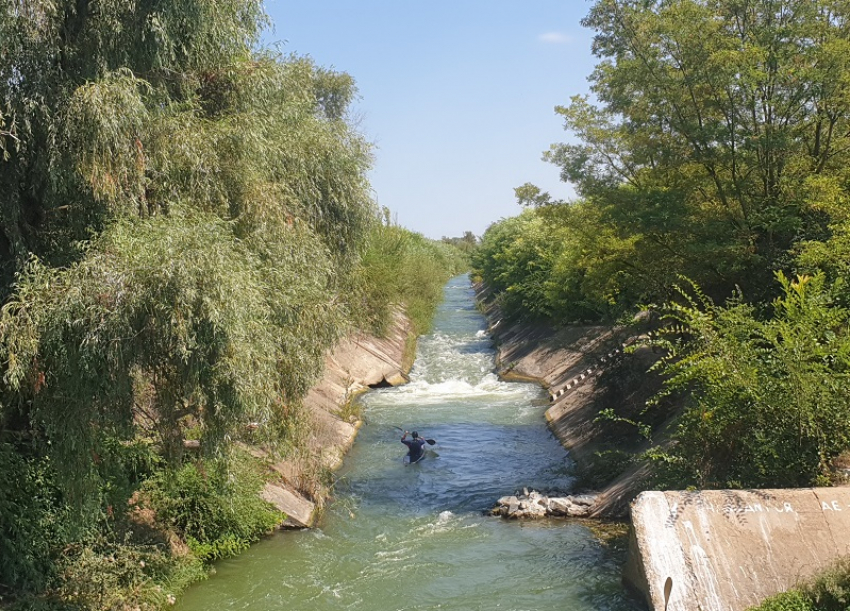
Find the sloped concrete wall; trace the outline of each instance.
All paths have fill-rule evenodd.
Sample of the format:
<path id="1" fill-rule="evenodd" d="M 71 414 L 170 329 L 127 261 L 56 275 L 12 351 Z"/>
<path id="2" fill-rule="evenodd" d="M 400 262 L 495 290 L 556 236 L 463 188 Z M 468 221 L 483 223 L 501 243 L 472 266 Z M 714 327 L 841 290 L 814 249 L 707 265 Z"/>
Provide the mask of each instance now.
<path id="1" fill-rule="evenodd" d="M 313 526 L 317 508 L 321 506 L 328 491 L 321 482 L 321 470 L 336 470 L 354 441 L 361 422 L 355 419 L 344 420 L 340 414 L 346 403 L 371 386 L 382 384 L 397 385 L 405 383 L 412 362 L 405 362 L 407 342 L 411 332 L 410 321 L 400 311 L 395 317 L 386 337 L 380 338 L 361 334 L 344 339 L 326 356 L 325 369 L 322 377 L 309 391 L 303 402 L 311 421 L 311 432 L 307 450 L 300 456 L 277 462 L 270 466 L 279 474 L 279 480 L 266 484 L 262 496 L 289 516 L 286 526 L 301 528 Z M 254 448 L 254 454 L 262 454 L 261 450 Z"/>
<path id="2" fill-rule="evenodd" d="M 549 427 L 576 463 L 591 459 L 609 425 L 597 420 L 600 408 L 605 406 L 600 401 L 604 391 L 599 382 L 601 373 L 614 361 L 620 358 L 624 344 L 633 341 L 631 329 L 592 325 L 577 325 L 556 329 L 544 325 L 525 323 L 505 324 L 497 307 L 491 303 L 485 305 L 490 333 L 496 344 L 498 374 L 504 379 L 537 382 L 549 392 L 551 405 L 545 414 Z M 597 492 L 597 501 L 589 517 L 611 519 L 625 519 L 628 515 L 630 502 L 641 489 L 646 472 L 646 465 L 634 465 Z M 476 285 L 477 299 L 483 304 L 487 294 L 486 286 Z M 646 360 L 644 370 L 649 369 L 652 360 Z M 629 358 L 643 358 L 640 354 L 632 354 Z"/>
<path id="3" fill-rule="evenodd" d="M 644 595 L 651 609 L 674 611 L 737 611 L 758 604 L 771 595 L 784 591 L 827 567 L 840 557 L 850 554 L 850 488 L 818 488 L 810 489 L 776 490 L 669 492 L 647 491 L 637 496 L 631 507 L 633 531 L 625 580 Z M 669 583 L 669 600 L 665 600 L 665 583 Z"/>

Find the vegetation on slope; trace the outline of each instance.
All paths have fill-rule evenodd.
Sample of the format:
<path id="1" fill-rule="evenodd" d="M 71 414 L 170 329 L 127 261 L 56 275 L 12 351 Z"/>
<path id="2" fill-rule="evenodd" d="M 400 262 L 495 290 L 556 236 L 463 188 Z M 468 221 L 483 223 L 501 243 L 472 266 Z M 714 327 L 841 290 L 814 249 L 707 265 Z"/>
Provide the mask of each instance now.
<path id="1" fill-rule="evenodd" d="M 837 562 L 834 566 L 812 579 L 788 591 L 769 598 L 759 605 L 750 609 L 754 611 L 842 611 L 846 610 L 850 601 L 850 561 L 846 559 Z"/>
<path id="2" fill-rule="evenodd" d="M 366 174 L 371 161 L 369 145 L 348 120 L 348 108 L 357 93 L 351 76 L 317 67 L 309 58 L 278 55 L 256 46 L 266 18 L 256 0 L 86 1 L 3 3 L 0 13 L 0 328 L 0 598 L 24 608 L 89 609 L 156 609 L 165 606 L 187 582 L 203 574 L 203 562 L 236 552 L 283 518 L 256 498 L 265 476 L 262 465 L 238 452 L 233 441 L 249 439 L 246 424 L 268 423 L 249 438 L 273 445 L 283 454 L 299 446 L 305 433 L 300 401 L 320 373 L 325 352 L 342 336 L 358 328 L 380 332 L 392 308 L 407 306 L 422 329 L 444 280 L 464 267 L 460 253 L 385 222 L 370 198 Z M 198 453 L 187 453 L 188 439 L 201 444 Z"/>

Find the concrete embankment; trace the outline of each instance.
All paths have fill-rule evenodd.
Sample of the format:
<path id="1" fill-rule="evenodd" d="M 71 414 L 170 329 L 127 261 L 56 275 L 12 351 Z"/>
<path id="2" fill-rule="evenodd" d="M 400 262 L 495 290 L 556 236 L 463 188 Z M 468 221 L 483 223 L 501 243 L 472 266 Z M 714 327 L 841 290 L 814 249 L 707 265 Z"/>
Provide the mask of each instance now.
<path id="1" fill-rule="evenodd" d="M 635 340 L 635 328 L 589 325 L 577 325 L 556 329 L 544 325 L 523 323 L 511 324 L 503 321 L 498 310 L 491 305 L 485 307 L 490 333 L 497 349 L 497 371 L 502 378 L 538 382 L 549 392 L 551 405 L 545 414 L 551 429 L 579 465 L 592 461 L 595 453 L 611 447 L 637 452 L 644 441 L 633 426 L 599 421 L 600 412 L 615 402 L 619 409 L 632 404 L 634 413 L 640 411 L 646 399 L 658 389 L 660 382 L 656 376 L 643 376 L 657 357 L 645 349 L 624 355 L 623 348 Z M 625 465 L 621 471 L 614 470 L 609 481 L 595 491 L 597 500 L 590 513 L 591 518 L 628 518 L 629 503 L 641 490 L 641 479 L 644 474 L 642 466 Z M 615 368 L 626 369 L 639 375 L 623 375 L 615 387 L 601 383 L 602 375 Z M 479 303 L 486 303 L 484 290 L 478 286 Z"/>
<path id="2" fill-rule="evenodd" d="M 346 407 L 355 396 L 371 387 L 400 385 L 407 381 L 406 375 L 412 365 L 412 350 L 407 349 L 412 331 L 408 319 L 399 312 L 384 339 L 366 335 L 356 335 L 343 340 L 327 355 L 323 377 L 311 389 L 304 400 L 304 408 L 308 418 L 310 434 L 306 450 L 299 455 L 271 464 L 280 478 L 267 484 L 262 496 L 288 515 L 287 527 L 308 527 L 313 524 L 317 510 L 322 504 L 329 491 L 323 483 L 324 474 L 339 467 L 345 454 L 352 445 L 361 422 L 354 416 L 346 416 Z"/>
<path id="3" fill-rule="evenodd" d="M 644 597 L 650 609 L 658 611 L 741 611 L 808 579 L 850 553 L 850 488 L 768 490 L 646 491 L 643 477 L 646 466 L 634 465 L 617 472 L 597 490 L 587 517 L 630 518 L 633 526 L 624 580 Z M 645 373 L 658 356 L 645 348 L 622 355 L 623 346 L 634 342 L 635 329 L 588 326 L 575 326 L 559 330 L 529 325 L 511 325 L 501 322 L 498 311 L 491 308 L 487 315 L 498 353 L 498 366 L 501 376 L 540 382 L 550 393 L 551 405 L 545 414 L 553 431 L 579 466 L 619 437 L 611 432 L 616 423 L 597 419 L 601 408 L 633 403 L 632 411 L 659 388 L 660 379 Z M 631 451 L 640 451 L 634 440 L 624 435 L 621 445 Z M 655 423 L 655 431 L 664 429 L 664 421 Z M 508 516 L 513 504 L 506 501 Z M 516 512 L 523 508 L 517 499 Z"/>
<path id="4" fill-rule="evenodd" d="M 850 554 L 850 488 L 838 488 L 734 491 L 730 490 L 685 492 L 645 492 L 639 495 L 632 507 L 632 538 L 629 562 L 625 572 L 626 580 L 644 595 L 651 609 L 674 611 L 739 611 L 758 604 L 769 596 L 787 590 L 828 567 L 839 558 Z"/>

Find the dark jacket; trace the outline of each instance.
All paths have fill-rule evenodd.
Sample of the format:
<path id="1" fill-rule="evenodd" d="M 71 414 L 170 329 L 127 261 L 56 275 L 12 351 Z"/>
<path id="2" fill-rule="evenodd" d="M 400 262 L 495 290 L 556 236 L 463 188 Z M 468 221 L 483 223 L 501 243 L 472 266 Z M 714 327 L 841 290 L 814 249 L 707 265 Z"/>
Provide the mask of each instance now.
<path id="1" fill-rule="evenodd" d="M 424 451 L 425 440 L 420 437 L 408 440 L 403 436 L 400 441 L 407 446 L 409 450 L 407 456 L 409 457 L 410 463 L 414 463 L 422 458 Z"/>

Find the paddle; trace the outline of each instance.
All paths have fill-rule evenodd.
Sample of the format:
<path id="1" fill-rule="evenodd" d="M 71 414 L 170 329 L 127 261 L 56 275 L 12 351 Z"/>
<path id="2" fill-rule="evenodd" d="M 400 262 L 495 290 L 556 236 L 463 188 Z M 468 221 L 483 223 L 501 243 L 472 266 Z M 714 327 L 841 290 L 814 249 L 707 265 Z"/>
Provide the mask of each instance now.
<path id="1" fill-rule="evenodd" d="M 436 444 L 436 440 L 423 438 L 425 442 L 432 446 Z M 404 433 L 408 433 L 403 428 L 393 425 L 392 425 L 394 429 L 395 428 Z"/>
<path id="2" fill-rule="evenodd" d="M 667 607 L 668 605 L 673 584 L 672 578 L 668 576 L 665 582 L 664 589 L 664 611 L 667 611 Z"/>

